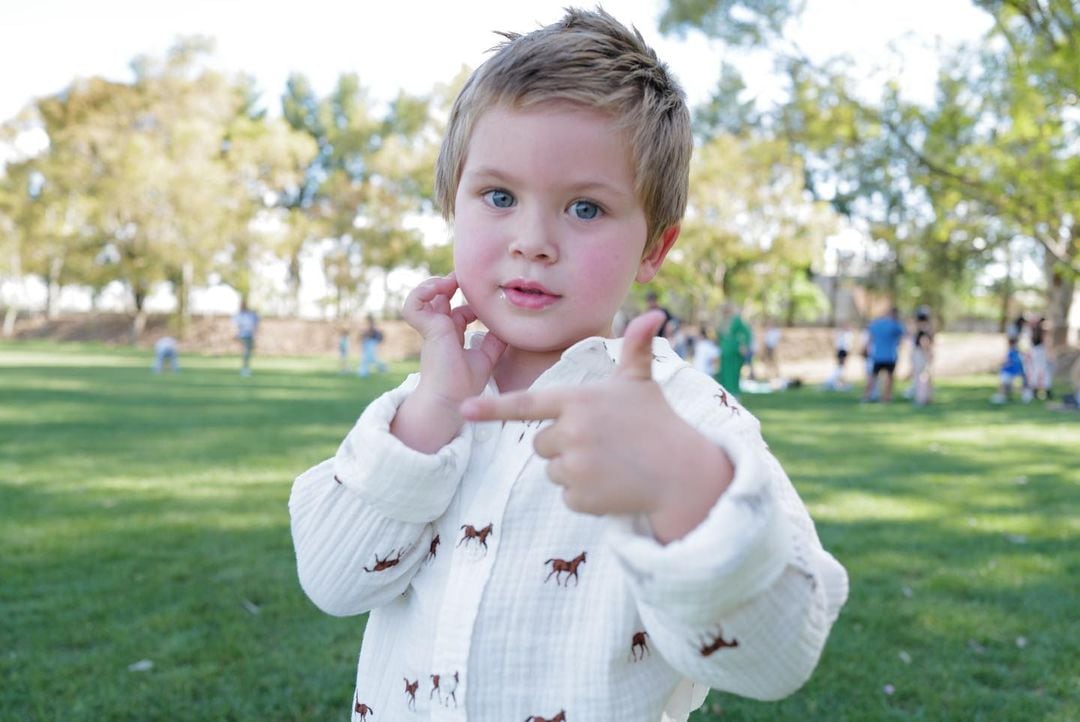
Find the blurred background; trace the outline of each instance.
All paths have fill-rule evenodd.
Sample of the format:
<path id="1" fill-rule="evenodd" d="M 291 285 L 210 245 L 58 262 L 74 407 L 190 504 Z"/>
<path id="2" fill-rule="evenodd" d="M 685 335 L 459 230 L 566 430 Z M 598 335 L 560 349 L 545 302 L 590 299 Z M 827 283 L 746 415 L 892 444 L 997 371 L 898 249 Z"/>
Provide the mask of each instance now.
<path id="1" fill-rule="evenodd" d="M 337 720 L 347 716 L 364 618 L 332 618 L 314 609 L 297 584 L 286 503 L 293 477 L 333 452 L 366 404 L 416 370 L 417 335 L 397 316 L 403 297 L 420 277 L 451 270 L 451 231 L 433 205 L 433 168 L 449 104 L 503 30 L 522 31 L 559 19 L 565 0 L 420 2 L 197 0 L 0 0 L 0 597 L 0 720 Z M 1076 670 L 1080 505 L 1075 462 L 1080 444 L 1077 277 L 1080 228 L 1080 6 L 1073 0 L 608 0 L 604 8 L 641 31 L 684 84 L 693 111 L 695 139 L 690 202 L 681 237 L 655 281 L 630 293 L 617 321 L 640 313 L 652 292 L 676 320 L 670 340 L 680 353 L 732 385 L 806 501 L 824 544 L 852 574 L 851 595 L 811 682 L 786 700 L 762 704 L 714 691 L 692 721 L 981 720 L 1064 722 L 1079 719 Z M 896 403 L 876 403 L 869 326 L 894 305 L 909 336 L 890 338 L 898 362 Z"/>
<path id="2" fill-rule="evenodd" d="M 0 27 L 0 61 L 8 71 L 0 89 L 0 293 L 4 335 L 69 314 L 121 314 L 137 341 L 157 315 L 160 328 L 185 338 L 194 318 L 234 313 L 243 297 L 265 317 L 347 320 L 372 312 L 391 318 L 416 278 L 450 269 L 449 231 L 431 202 L 432 169 L 447 108 L 464 77 L 498 39 L 495 30 L 525 30 L 559 17 L 561 2 L 494 3 L 260 3 L 243 1 L 144 3 L 110 0 L 91 4 L 51 0 L 5 6 Z M 1074 303 L 1078 216 L 1077 8 L 1072 2 L 972 2 L 968 0 L 850 3 L 833 0 L 766 2 L 618 0 L 604 7 L 651 40 L 688 90 L 697 134 L 691 202 L 682 238 L 655 284 L 673 313 L 694 323 L 715 321 L 722 302 L 735 301 L 756 319 L 772 318 L 787 326 L 861 323 L 895 302 L 904 312 L 928 305 L 939 327 L 960 331 L 1000 331 L 1022 311 L 1046 316 L 1055 345 L 1065 344 L 1078 319 Z"/>

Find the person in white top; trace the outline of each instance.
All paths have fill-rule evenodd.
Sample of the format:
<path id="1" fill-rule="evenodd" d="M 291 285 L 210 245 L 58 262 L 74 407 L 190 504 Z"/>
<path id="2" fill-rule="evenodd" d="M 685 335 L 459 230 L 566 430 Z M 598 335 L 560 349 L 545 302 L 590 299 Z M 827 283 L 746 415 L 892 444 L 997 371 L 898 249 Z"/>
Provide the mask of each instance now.
<path id="1" fill-rule="evenodd" d="M 259 317 L 257 313 L 248 307 L 246 299 L 242 299 L 240 309 L 234 318 L 237 339 L 242 343 L 242 358 L 240 374 L 244 376 L 251 376 L 251 359 L 255 345 L 256 332 L 259 324 Z"/>
<path id="2" fill-rule="evenodd" d="M 824 384 L 825 388 L 831 390 L 846 390 L 848 386 L 843 378 L 846 365 L 846 360 L 850 352 L 852 343 L 852 330 L 850 322 L 845 322 L 843 326 L 836 330 L 834 336 L 834 345 L 836 361 L 836 366 Z"/>
<path id="3" fill-rule="evenodd" d="M 782 336 L 782 331 L 777 325 L 775 321 L 769 320 L 763 336 L 763 359 L 767 372 L 773 380 L 780 377 L 780 371 L 778 361 L 778 349 Z"/>
<path id="4" fill-rule="evenodd" d="M 586 721 L 654 722 L 686 719 L 710 687 L 764 700 L 788 696 L 810 677 L 847 594 L 846 571 L 821 545 L 805 506 L 761 437 L 758 422 L 714 381 L 677 357 L 664 339 L 654 337 L 664 315 L 653 310 L 630 321 L 622 340 L 609 338 L 612 319 L 631 284 L 652 280 L 676 240 L 685 208 L 692 137 L 684 94 L 639 35 L 601 11 L 568 10 L 564 19 L 524 36 L 509 34 L 494 56 L 474 72 L 454 104 L 437 166 L 436 196 L 455 229 L 455 272 L 423 281 L 406 299 L 402 315 L 423 337 L 419 372 L 369 405 L 334 455 L 296 478 L 289 504 L 300 584 L 313 603 L 332 615 L 368 613 L 351 705 L 353 720 Z M 478 318 L 488 332 L 466 335 L 466 327 Z M 454 307 L 451 299 L 459 289 L 466 302 Z"/>
<path id="5" fill-rule="evenodd" d="M 693 345 L 693 362 L 694 368 L 709 376 L 715 376 L 719 370 L 720 351 L 715 342 L 709 338 L 709 332 L 707 326 L 703 325 L 699 329 L 699 334 Z"/>

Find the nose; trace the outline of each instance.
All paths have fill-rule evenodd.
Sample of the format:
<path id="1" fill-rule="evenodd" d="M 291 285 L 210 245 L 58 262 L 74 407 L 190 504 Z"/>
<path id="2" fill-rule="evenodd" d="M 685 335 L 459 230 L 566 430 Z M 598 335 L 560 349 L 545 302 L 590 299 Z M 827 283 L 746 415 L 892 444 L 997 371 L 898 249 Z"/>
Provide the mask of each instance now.
<path id="1" fill-rule="evenodd" d="M 520 222 L 515 229 L 508 250 L 512 256 L 544 263 L 554 263 L 558 258 L 558 247 L 555 230 L 544 220 L 531 213 L 530 217 L 522 217 Z"/>

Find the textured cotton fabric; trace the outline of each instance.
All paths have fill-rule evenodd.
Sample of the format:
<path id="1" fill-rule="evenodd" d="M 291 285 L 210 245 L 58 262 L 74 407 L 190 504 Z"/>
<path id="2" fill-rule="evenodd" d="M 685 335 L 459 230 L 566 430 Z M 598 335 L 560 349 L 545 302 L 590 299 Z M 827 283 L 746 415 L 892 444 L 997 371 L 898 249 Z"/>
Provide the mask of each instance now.
<path id="1" fill-rule="evenodd" d="M 411 450 L 388 432 L 399 405 L 418 384 L 417 374 L 369 405 L 333 457 L 297 477 L 289 503 L 300 582 L 313 603 L 332 615 L 356 615 L 372 610 L 364 633 L 352 706 L 353 721 L 392 722 L 397 720 L 623 722 L 685 720 L 710 687 L 764 700 L 787 696 L 809 677 L 847 593 L 847 573 L 821 546 L 806 508 L 760 436 L 759 423 L 714 381 L 677 358 L 664 339 L 654 339 L 653 375 L 676 412 L 726 452 L 735 466 L 735 479 L 699 526 L 683 538 L 663 546 L 653 539 L 644 518 L 590 516 L 569 511 L 531 444 L 539 422 L 468 422 L 456 438 L 434 455 Z M 591 338 L 574 345 L 531 388 L 598 383 L 614 373 L 621 345 L 619 340 Z M 671 459 L 673 475 L 681 461 Z"/>

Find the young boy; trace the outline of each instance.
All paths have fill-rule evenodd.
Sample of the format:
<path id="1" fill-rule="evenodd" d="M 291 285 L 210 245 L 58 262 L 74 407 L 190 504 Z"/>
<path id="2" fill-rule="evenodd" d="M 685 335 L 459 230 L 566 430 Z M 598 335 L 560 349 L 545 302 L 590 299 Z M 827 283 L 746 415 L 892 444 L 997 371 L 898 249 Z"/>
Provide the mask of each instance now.
<path id="1" fill-rule="evenodd" d="M 404 318 L 422 334 L 421 371 L 368 406 L 335 455 L 297 478 L 289 505 L 301 584 L 315 604 L 333 615 L 369 614 L 352 702 L 353 720 L 530 720 L 650 722 L 685 720 L 711 687 L 761 699 L 775 699 L 793 692 L 810 676 L 847 592 L 846 572 L 821 546 L 805 507 L 760 436 L 758 422 L 713 380 L 681 361 L 664 340 L 653 338 L 664 314 L 651 311 L 630 322 L 623 340 L 611 339 L 610 323 L 632 282 L 648 283 L 675 241 L 685 206 L 692 133 L 682 92 L 642 39 L 601 11 L 570 10 L 561 21 L 524 36 L 512 35 L 473 75 L 454 104 L 437 169 L 436 193 L 455 230 L 455 273 L 421 283 L 405 301 Z M 465 327 L 477 318 L 489 331 L 465 338 Z M 467 303 L 453 308 L 450 298 L 460 289 Z"/>
<path id="2" fill-rule="evenodd" d="M 1002 404 L 1011 398 L 1014 386 L 1018 379 L 1021 383 L 1022 392 L 1021 396 L 1024 403 L 1030 402 L 1033 396 L 1029 386 L 1022 357 L 1018 347 L 1018 338 L 1009 335 L 1007 339 L 1008 349 L 1000 367 L 998 391 L 991 398 L 991 403 Z"/>

